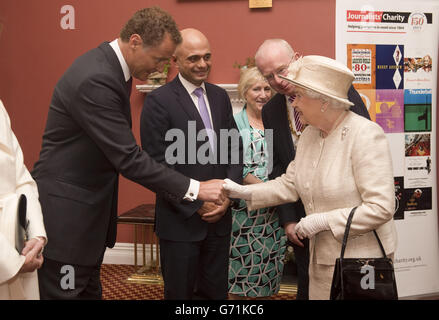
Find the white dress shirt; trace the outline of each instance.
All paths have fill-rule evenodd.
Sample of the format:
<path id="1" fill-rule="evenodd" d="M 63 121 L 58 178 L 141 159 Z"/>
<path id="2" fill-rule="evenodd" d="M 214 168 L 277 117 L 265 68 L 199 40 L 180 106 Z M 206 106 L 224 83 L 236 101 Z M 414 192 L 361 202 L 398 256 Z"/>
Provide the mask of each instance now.
<path id="1" fill-rule="evenodd" d="M 110 43 L 110 45 L 113 49 L 114 50 L 121 65 L 125 79 L 126 82 L 128 82 L 131 77 L 130 71 L 128 66 L 118 44 L 118 40 L 116 39 Z"/>
<path id="2" fill-rule="evenodd" d="M 193 91 L 199 87 L 186 80 L 179 72 L 178 76 L 182 84 L 192 99 L 199 112 L 200 112 L 200 109 L 198 103 L 198 98 Z M 214 129 L 212 118 L 211 111 L 209 103 L 207 96 L 204 81 L 200 86 L 203 90 L 203 95 L 208 111 L 212 129 Z"/>

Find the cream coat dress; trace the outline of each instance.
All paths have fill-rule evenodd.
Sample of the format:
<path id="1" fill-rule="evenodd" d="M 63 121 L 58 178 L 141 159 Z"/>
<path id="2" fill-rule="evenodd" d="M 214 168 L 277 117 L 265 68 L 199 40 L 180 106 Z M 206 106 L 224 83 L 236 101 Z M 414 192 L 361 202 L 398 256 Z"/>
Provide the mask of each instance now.
<path id="1" fill-rule="evenodd" d="M 375 123 L 348 111 L 348 114 L 336 129 L 325 138 L 321 138 L 320 131 L 310 125 L 305 129 L 298 143 L 295 160 L 291 162 L 285 174 L 274 180 L 261 184 L 249 186 L 252 191 L 252 199 L 247 202 L 249 210 L 296 201 L 301 197 L 307 215 L 318 213 L 326 214 L 331 230 L 320 232 L 310 240 L 310 299 L 329 299 L 335 260 L 340 256 L 341 246 L 347 219 L 352 208 L 358 206 L 353 218 L 348 242 L 344 257 L 378 257 L 382 255 L 372 230 L 376 229 L 388 256 L 392 256 L 396 248 L 397 236 L 393 218 L 395 201 L 393 172 L 391 156 L 387 139 L 381 127 Z"/>
<path id="2" fill-rule="evenodd" d="M 29 237 L 32 238 L 39 236 L 46 237 L 40 203 L 39 204 L 37 186 L 24 164 L 22 151 L 16 138 L 12 131 L 9 117 L 1 101 L 0 102 L 0 214 L 0 299 L 39 299 L 39 294 L 37 272 L 25 273 L 17 274 L 24 263 L 25 257 L 19 254 L 15 248 L 15 226 L 17 213 L 18 199 L 21 194 L 25 194 L 27 198 L 27 216 L 29 220 Z"/>

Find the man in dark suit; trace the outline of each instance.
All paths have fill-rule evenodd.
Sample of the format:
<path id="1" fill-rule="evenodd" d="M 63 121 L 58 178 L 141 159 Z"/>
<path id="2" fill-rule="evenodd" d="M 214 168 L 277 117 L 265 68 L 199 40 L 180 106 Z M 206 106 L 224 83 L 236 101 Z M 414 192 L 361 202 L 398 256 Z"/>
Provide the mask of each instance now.
<path id="1" fill-rule="evenodd" d="M 255 56 L 256 66 L 272 87 L 278 93 L 263 107 L 262 116 L 265 129 L 273 129 L 273 170 L 269 177 L 273 179 L 285 173 L 288 166 L 295 156 L 295 147 L 301 133 L 300 129 L 304 124 L 300 123 L 295 115 L 291 103 L 295 97 L 287 95 L 295 88 L 292 84 L 279 78 L 278 75 L 287 75 L 290 64 L 299 58 L 299 54 L 295 52 L 285 40 L 279 39 L 268 39 L 260 46 Z M 287 237 L 294 250 L 297 269 L 298 287 L 297 300 L 308 300 L 308 281 L 309 247 L 308 239 L 300 240 L 295 233 L 295 226 L 305 214 L 303 203 L 299 200 L 299 202 L 282 205 L 277 208 L 281 224 L 284 226 Z M 351 86 L 348 93 L 348 99 L 356 105 L 351 107 L 351 111 L 370 119 L 367 109 L 357 91 Z"/>
<path id="2" fill-rule="evenodd" d="M 200 183 L 166 167 L 156 162 L 137 145 L 131 130 L 130 96 L 132 77 L 145 81 L 149 74 L 162 69 L 182 39 L 172 16 L 155 7 L 138 10 L 122 30 L 119 38 L 110 43 L 106 42 L 78 58 L 59 80 L 55 88 L 50 106 L 39 160 L 35 165 L 32 174 L 38 185 L 43 214 L 49 242 L 44 251 L 45 263 L 39 271 L 40 294 L 42 299 L 100 299 L 102 294 L 99 273 L 106 247 L 113 247 L 116 239 L 117 223 L 118 178 L 120 174 L 152 190 L 177 203 L 185 199 L 192 201 L 199 199 L 222 202 L 221 180 Z"/>
<path id="3" fill-rule="evenodd" d="M 141 133 L 142 147 L 156 160 L 167 164 L 177 171 L 195 179 L 219 179 L 228 178 L 237 182 L 242 180 L 242 149 L 229 98 L 224 89 L 206 82 L 211 66 L 211 53 L 208 40 L 200 31 L 193 29 L 186 29 L 181 32 L 183 40 L 176 50 L 173 59 L 180 71 L 173 81 L 155 90 L 146 97 L 141 117 Z M 164 281 L 164 299 L 227 299 L 229 250 L 231 227 L 231 211 L 227 202 L 220 207 L 210 202 L 196 201 L 191 203 L 173 204 L 159 194 L 156 201 L 156 233 L 160 240 L 162 274 Z M 224 129 L 236 132 L 235 138 L 229 143 L 219 132 Z M 207 129 L 207 141 L 201 138 Z M 233 161 L 233 156 L 240 156 Z"/>

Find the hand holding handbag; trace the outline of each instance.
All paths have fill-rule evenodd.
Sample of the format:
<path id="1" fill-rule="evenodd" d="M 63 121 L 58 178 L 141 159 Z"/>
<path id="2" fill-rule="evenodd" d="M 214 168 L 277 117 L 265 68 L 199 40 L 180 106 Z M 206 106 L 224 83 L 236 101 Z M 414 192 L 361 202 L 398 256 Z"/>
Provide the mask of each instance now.
<path id="1" fill-rule="evenodd" d="M 375 230 L 373 231 L 381 250 L 383 254 L 383 258 L 344 258 L 344 254 L 351 224 L 353 216 L 357 207 L 352 209 L 348 218 L 344 235 L 340 257 L 336 259 L 331 288 L 330 299 L 333 300 L 397 300 L 398 298 L 396 283 L 394 272 L 393 263 L 391 259 L 387 258 L 384 248 Z"/>
<path id="2" fill-rule="evenodd" d="M 15 248 L 20 255 L 25 245 L 25 243 L 28 239 L 28 229 L 29 221 L 27 218 L 27 199 L 25 195 L 21 194 L 19 199 L 17 211 L 17 218 L 15 236 Z"/>

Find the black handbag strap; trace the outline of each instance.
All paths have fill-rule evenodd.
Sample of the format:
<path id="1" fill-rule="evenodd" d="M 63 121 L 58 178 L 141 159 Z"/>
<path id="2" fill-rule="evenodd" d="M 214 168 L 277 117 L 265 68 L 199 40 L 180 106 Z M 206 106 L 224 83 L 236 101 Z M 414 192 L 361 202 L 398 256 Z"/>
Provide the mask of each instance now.
<path id="1" fill-rule="evenodd" d="M 344 235 L 343 240 L 341 252 L 340 257 L 342 260 L 344 257 L 344 255 L 347 242 L 351 224 L 352 222 L 353 216 L 357 208 L 358 207 L 354 207 L 351 211 L 347 221 Z M 386 257 L 387 256 L 385 252 L 384 248 L 380 240 L 378 235 L 374 229 L 373 231 L 375 236 L 377 240 L 384 257 Z"/>

